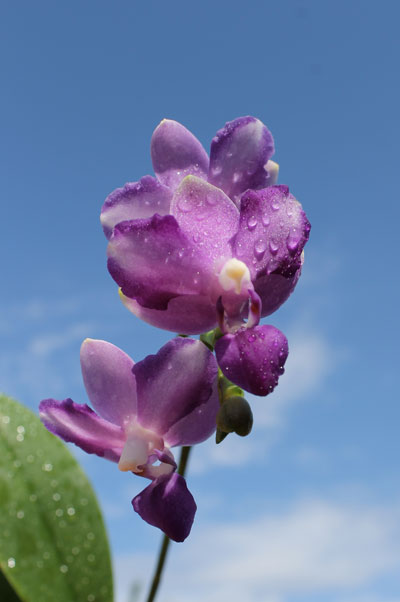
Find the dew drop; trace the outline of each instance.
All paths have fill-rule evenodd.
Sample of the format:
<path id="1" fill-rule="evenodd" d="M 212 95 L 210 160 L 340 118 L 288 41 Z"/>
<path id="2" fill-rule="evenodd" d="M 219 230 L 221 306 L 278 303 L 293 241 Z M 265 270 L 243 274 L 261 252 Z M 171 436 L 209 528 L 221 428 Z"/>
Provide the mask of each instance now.
<path id="1" fill-rule="evenodd" d="M 255 215 L 253 215 L 248 218 L 247 223 L 249 229 L 252 230 L 257 226 L 257 219 Z"/>
<path id="2" fill-rule="evenodd" d="M 16 516 L 17 516 L 18 519 L 20 519 L 24 518 L 24 511 L 20 510 L 21 511 L 18 511 Z"/>
<path id="3" fill-rule="evenodd" d="M 70 517 L 71 516 L 75 515 L 75 509 L 74 507 L 70 507 L 67 509 L 67 513 Z"/>
<path id="4" fill-rule="evenodd" d="M 271 206 L 274 211 L 276 211 L 280 209 L 280 204 L 278 199 L 274 199 L 271 203 Z"/>
<path id="5" fill-rule="evenodd" d="M 59 501 L 61 499 L 61 495 L 58 493 L 54 493 L 52 497 L 54 501 Z"/>
<path id="6" fill-rule="evenodd" d="M 64 574 L 68 572 L 68 566 L 64 564 L 59 567 L 59 570 Z"/>
<path id="7" fill-rule="evenodd" d="M 3 416 L 2 418 L 2 422 L 5 424 L 9 424 L 10 423 L 10 419 L 9 416 Z"/>
<path id="8" fill-rule="evenodd" d="M 192 206 L 191 201 L 185 198 L 178 200 L 178 207 L 181 211 L 185 213 L 189 213 L 192 209 Z"/>
<path id="9" fill-rule="evenodd" d="M 16 562 L 14 558 L 13 557 L 9 557 L 11 558 L 8 558 L 7 564 L 9 568 L 14 568 L 16 566 Z"/>
<path id="10" fill-rule="evenodd" d="M 222 166 L 218 164 L 217 164 L 212 168 L 212 172 L 214 176 L 217 176 L 221 174 L 222 170 Z"/>
<path id="11" fill-rule="evenodd" d="M 61 508 L 57 508 L 55 512 L 56 516 L 59 517 L 63 516 L 63 509 Z"/>
<path id="12" fill-rule="evenodd" d="M 23 434 L 25 433 L 25 429 L 24 426 L 20 425 L 17 427 L 17 431 L 19 434 Z"/>
<path id="13" fill-rule="evenodd" d="M 242 178 L 242 174 L 239 172 L 235 172 L 233 175 L 233 183 L 235 184 L 239 182 Z"/>
<path id="14" fill-rule="evenodd" d="M 257 257 L 259 258 L 265 253 L 267 245 L 265 240 L 261 238 L 255 242 L 254 249 L 254 251 Z"/>
<path id="15" fill-rule="evenodd" d="M 276 255 L 278 251 L 279 247 L 278 246 L 275 242 L 271 241 L 270 240 L 269 247 L 271 254 Z"/>
<path id="16" fill-rule="evenodd" d="M 42 470 L 48 472 L 52 471 L 53 467 L 54 466 L 50 463 L 45 463 L 44 465 L 43 463 Z"/>
<path id="17" fill-rule="evenodd" d="M 268 214 L 264 214 L 262 217 L 262 221 L 264 226 L 267 227 L 270 223 L 270 218 Z"/>

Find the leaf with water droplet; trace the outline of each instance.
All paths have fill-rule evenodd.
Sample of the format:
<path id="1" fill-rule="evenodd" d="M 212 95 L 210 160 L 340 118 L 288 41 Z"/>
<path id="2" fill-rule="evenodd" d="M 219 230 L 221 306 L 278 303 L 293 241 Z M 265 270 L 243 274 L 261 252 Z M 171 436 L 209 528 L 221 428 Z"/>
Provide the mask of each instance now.
<path id="1" fill-rule="evenodd" d="M 90 596 L 97 602 L 111 602 L 113 598 L 112 576 L 108 543 L 101 514 L 93 491 L 85 475 L 75 459 L 64 444 L 46 430 L 35 415 L 16 401 L 0 395 L 0 600 L 10 602 L 72 602 L 87 602 Z"/>

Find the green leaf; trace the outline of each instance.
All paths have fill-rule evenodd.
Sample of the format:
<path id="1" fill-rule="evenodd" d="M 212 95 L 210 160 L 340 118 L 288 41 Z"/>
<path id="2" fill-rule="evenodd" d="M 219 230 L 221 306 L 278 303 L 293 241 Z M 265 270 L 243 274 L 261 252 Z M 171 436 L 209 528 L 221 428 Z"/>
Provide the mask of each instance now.
<path id="1" fill-rule="evenodd" d="M 100 510 L 94 493 L 85 475 L 77 462 L 63 443 L 45 429 L 36 415 L 14 400 L 0 394 L 0 566 L 6 579 L 0 582 L 0 599 L 9 602 L 111 602 L 113 598 L 112 575 L 108 542 Z M 4 594 L 9 583 L 16 594 Z"/>

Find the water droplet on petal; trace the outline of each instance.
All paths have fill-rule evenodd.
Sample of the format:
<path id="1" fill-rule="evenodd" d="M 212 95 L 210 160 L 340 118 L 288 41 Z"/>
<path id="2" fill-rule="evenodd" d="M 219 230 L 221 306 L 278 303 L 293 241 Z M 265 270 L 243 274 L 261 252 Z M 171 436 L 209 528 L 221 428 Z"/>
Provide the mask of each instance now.
<path id="1" fill-rule="evenodd" d="M 178 201 L 178 207 L 182 212 L 187 213 L 191 211 L 192 210 L 192 206 L 191 201 L 185 198 L 183 198 Z"/>
<path id="2" fill-rule="evenodd" d="M 280 204 L 278 199 L 274 199 L 271 203 L 271 206 L 274 211 L 276 211 L 280 209 Z"/>
<path id="3" fill-rule="evenodd" d="M 262 217 L 262 221 L 264 226 L 267 227 L 270 223 L 270 218 L 268 214 L 264 214 Z"/>
<path id="4" fill-rule="evenodd" d="M 257 219 L 255 215 L 253 215 L 248 218 L 247 223 L 249 229 L 252 230 L 257 226 Z"/>
<path id="5" fill-rule="evenodd" d="M 276 255 L 278 251 L 279 247 L 275 242 L 271 241 L 270 240 L 269 246 L 271 254 Z"/>
<path id="6" fill-rule="evenodd" d="M 257 258 L 260 259 L 265 252 L 267 247 L 267 243 L 264 239 L 260 238 L 255 243 L 254 248 L 254 252 Z"/>

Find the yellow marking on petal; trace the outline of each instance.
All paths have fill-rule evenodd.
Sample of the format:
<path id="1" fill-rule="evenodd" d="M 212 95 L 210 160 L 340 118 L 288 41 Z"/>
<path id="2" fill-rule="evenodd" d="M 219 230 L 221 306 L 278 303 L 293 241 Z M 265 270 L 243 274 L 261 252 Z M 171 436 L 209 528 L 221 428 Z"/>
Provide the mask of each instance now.
<path id="1" fill-rule="evenodd" d="M 224 290 L 235 290 L 236 294 L 240 294 L 244 285 L 251 282 L 251 278 L 249 270 L 246 264 L 242 261 L 235 258 L 230 258 L 224 265 L 219 275 L 219 282 Z"/>

